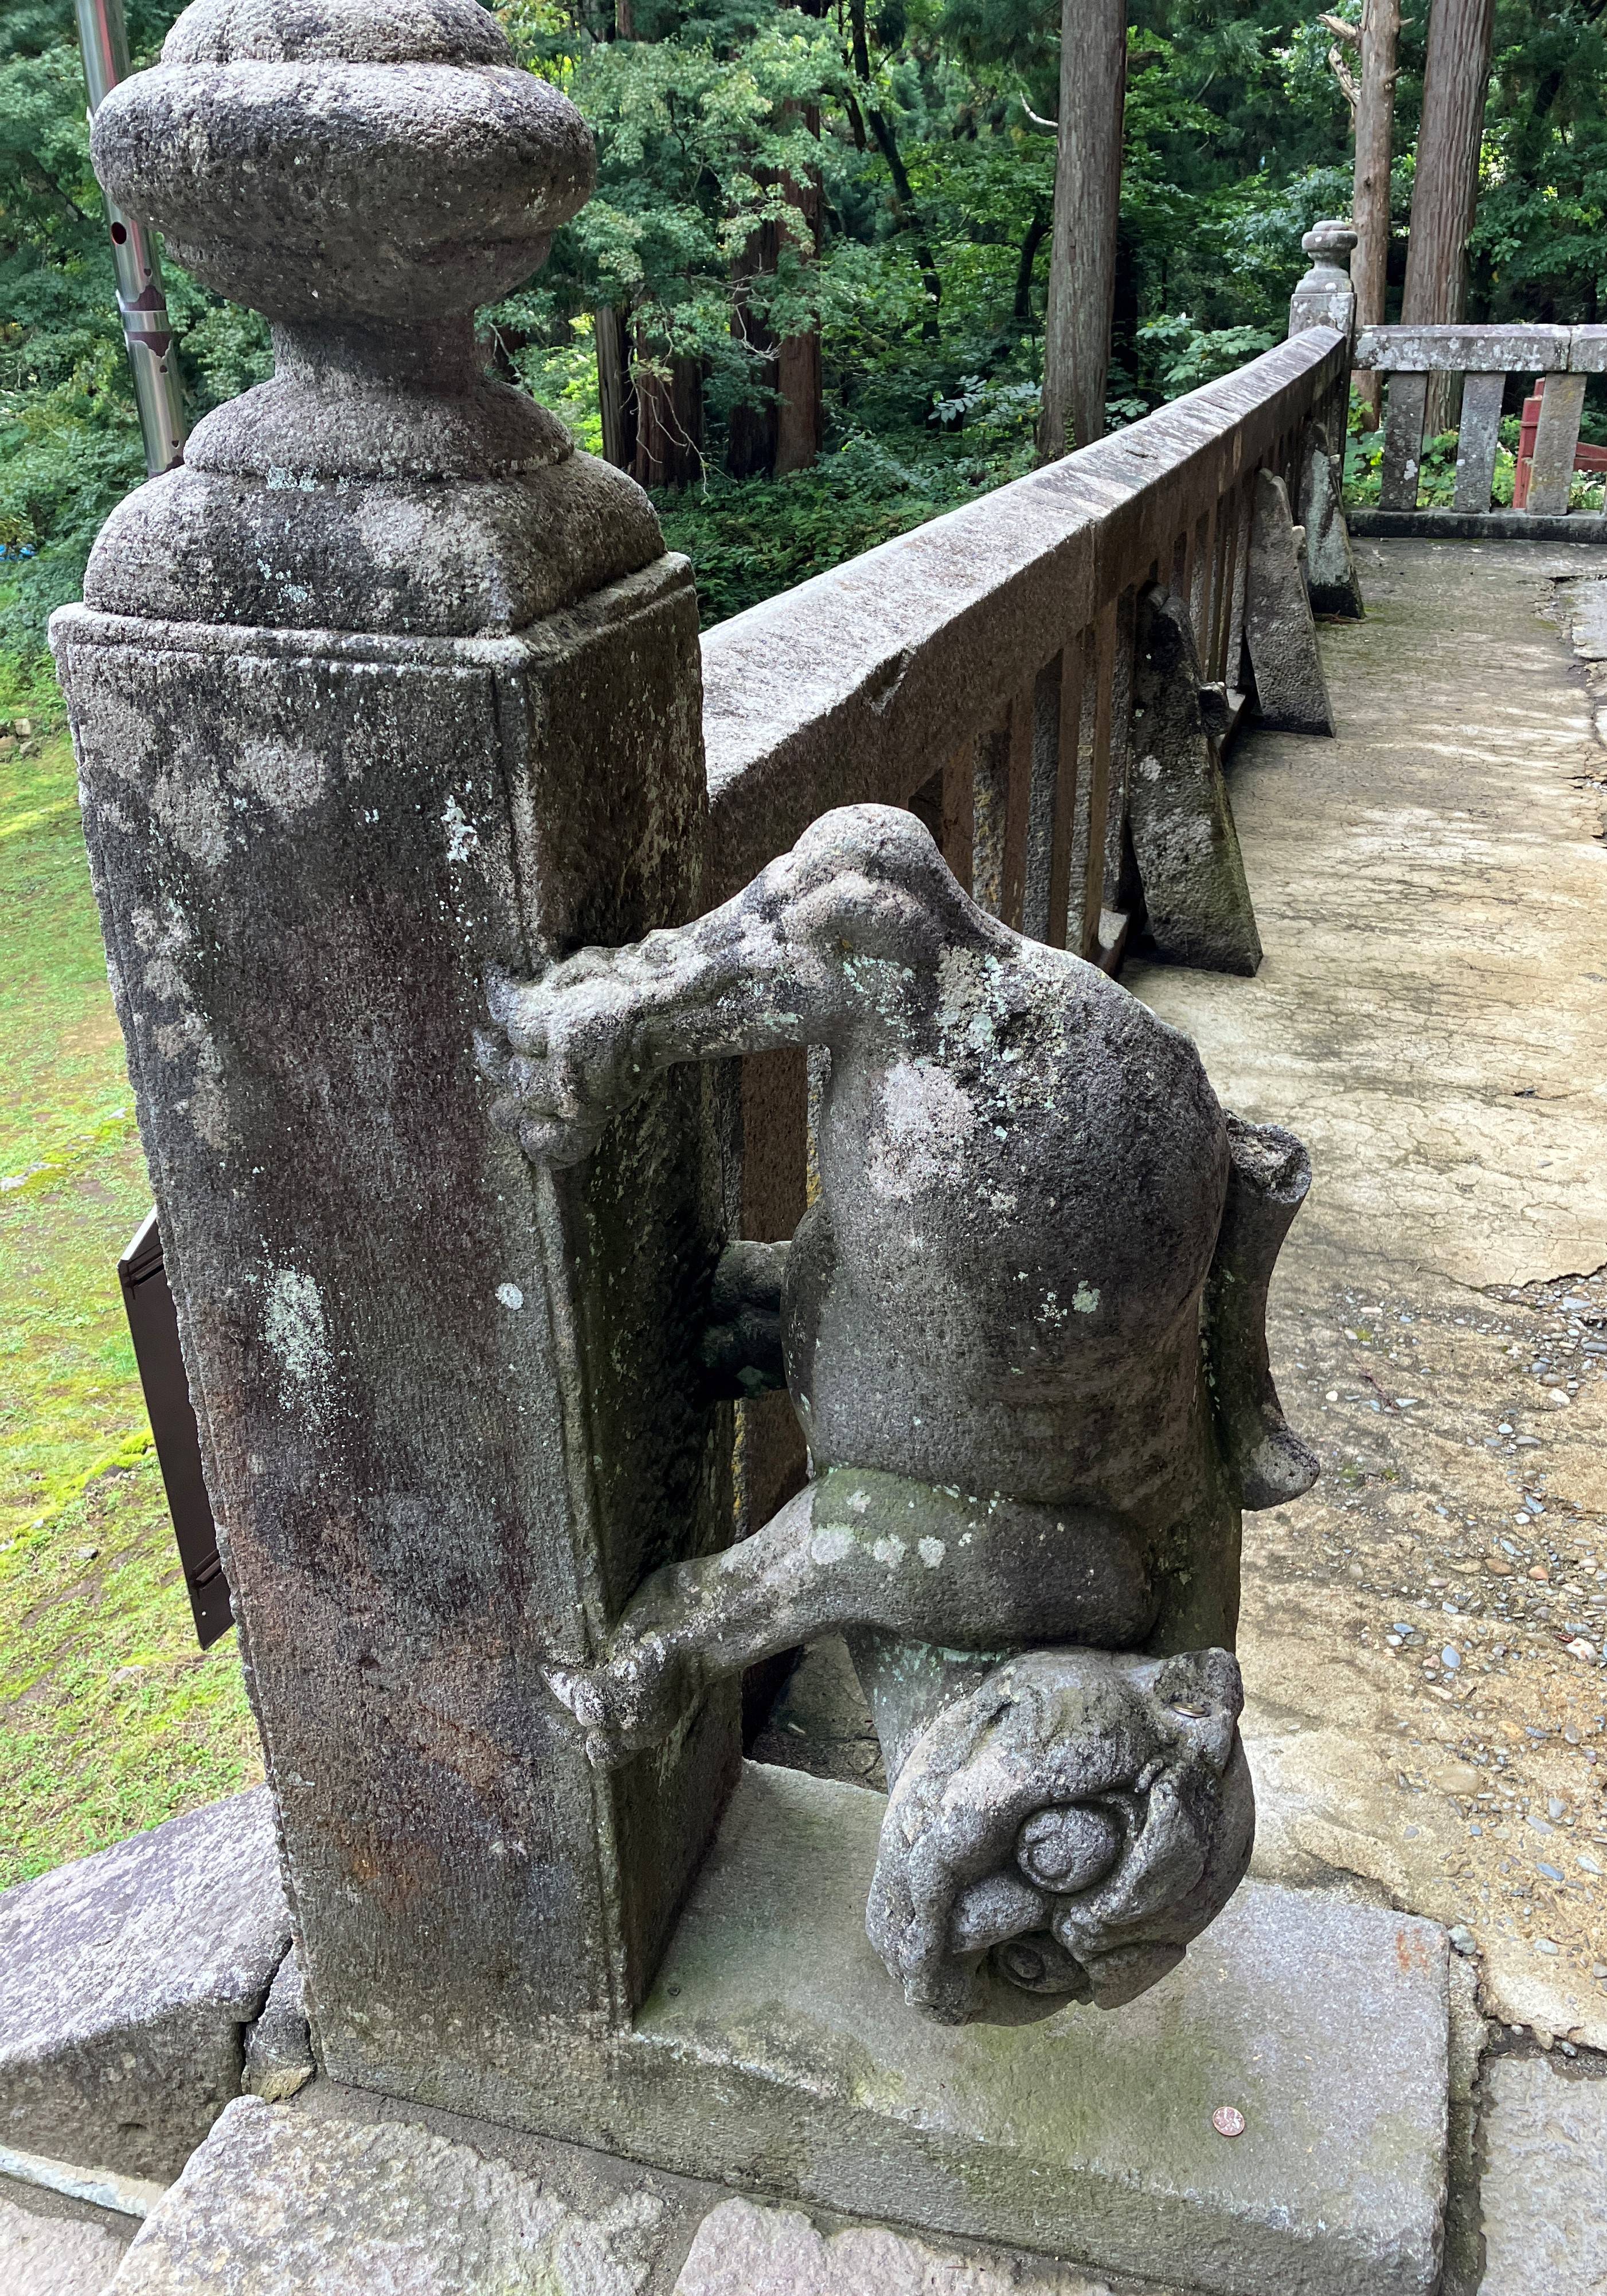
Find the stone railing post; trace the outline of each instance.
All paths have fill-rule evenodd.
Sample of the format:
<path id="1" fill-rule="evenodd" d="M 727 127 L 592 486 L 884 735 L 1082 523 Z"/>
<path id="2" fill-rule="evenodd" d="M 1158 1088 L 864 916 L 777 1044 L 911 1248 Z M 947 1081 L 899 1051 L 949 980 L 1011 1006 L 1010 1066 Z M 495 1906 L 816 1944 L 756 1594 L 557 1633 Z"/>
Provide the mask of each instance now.
<path id="1" fill-rule="evenodd" d="M 1359 617 L 1364 610 L 1342 508 L 1343 463 L 1347 430 L 1350 383 L 1348 363 L 1331 392 L 1318 407 L 1301 450 L 1301 464 L 1296 491 L 1298 514 L 1306 532 L 1306 572 L 1312 603 L 1316 611 L 1346 619 Z M 1353 343 L 1356 331 L 1356 296 L 1348 266 L 1358 237 L 1352 225 L 1344 219 L 1317 222 L 1300 242 L 1312 262 L 1291 295 L 1288 333 L 1290 338 L 1315 325 L 1333 327 Z"/>
<path id="2" fill-rule="evenodd" d="M 1302 238 L 1302 248 L 1311 259 L 1310 266 L 1298 283 L 1290 298 L 1288 333 L 1290 339 L 1313 326 L 1332 327 L 1351 341 L 1355 332 L 1356 299 L 1348 266 L 1358 236 L 1349 221 L 1331 219 L 1317 222 Z M 1349 381 L 1347 369 L 1330 404 L 1318 409 L 1318 419 L 1329 432 L 1333 450 L 1342 451 L 1347 412 Z"/>
<path id="3" fill-rule="evenodd" d="M 687 1372 L 718 1236 L 721 1177 L 700 1072 L 677 1070 L 616 1125 L 581 1173 L 534 1169 L 489 1118 L 476 1044 L 497 975 L 689 917 L 698 909 L 705 822 L 696 603 L 685 561 L 667 556 L 647 498 L 521 393 L 484 379 L 472 313 L 528 277 L 594 178 L 589 135 L 562 95 L 514 63 L 497 20 L 473 0 L 327 0 L 319 8 L 197 0 L 169 33 L 161 64 L 109 94 L 95 121 L 95 162 L 111 197 L 161 228 L 186 268 L 272 319 L 278 371 L 197 427 L 185 466 L 143 487 L 111 517 L 54 637 L 81 766 L 87 832 L 145 1146 L 177 1275 L 185 1349 L 271 1784 L 320 2060 L 336 2078 L 458 2106 L 538 2099 L 630 2018 L 717 1818 L 738 1764 L 734 1693 L 714 1696 L 659 1751 L 603 1777 L 558 1716 L 538 1661 L 585 1662 L 646 1570 L 729 1536 L 728 1447 Z"/>
<path id="4" fill-rule="evenodd" d="M 1349 269 L 1350 255 L 1357 242 L 1357 234 L 1349 222 L 1342 220 L 1318 221 L 1303 237 L 1301 246 L 1313 260 L 1291 295 L 1288 332 L 1290 338 L 1314 325 L 1331 326 L 1349 337 L 1354 334 L 1356 299 Z"/>

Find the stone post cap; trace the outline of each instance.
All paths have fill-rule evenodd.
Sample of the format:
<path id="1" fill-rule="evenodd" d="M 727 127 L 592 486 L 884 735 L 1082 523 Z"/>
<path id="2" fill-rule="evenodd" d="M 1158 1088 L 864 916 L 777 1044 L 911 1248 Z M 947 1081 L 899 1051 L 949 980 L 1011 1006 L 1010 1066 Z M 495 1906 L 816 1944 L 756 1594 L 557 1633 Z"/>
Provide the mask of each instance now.
<path id="1" fill-rule="evenodd" d="M 206 284 L 285 324 L 418 324 L 466 313 L 512 291 L 542 264 L 554 230 L 586 202 L 596 177 L 592 139 L 579 112 L 555 87 L 516 66 L 505 33 L 479 0 L 195 0 L 171 27 L 160 65 L 133 76 L 111 93 L 95 113 L 91 148 L 98 177 L 119 206 L 162 228 L 177 258 Z"/>
<path id="2" fill-rule="evenodd" d="M 1314 325 L 1327 325 L 1347 334 L 1354 329 L 1355 298 L 1348 261 L 1358 236 L 1350 221 L 1343 219 L 1319 220 L 1303 236 L 1301 245 L 1312 262 L 1291 295 L 1290 329 L 1291 335 Z"/>
<path id="3" fill-rule="evenodd" d="M 1302 237 L 1301 247 L 1312 258 L 1314 272 L 1336 267 L 1347 271 L 1349 258 L 1358 242 L 1358 234 L 1350 222 L 1345 219 L 1319 220 Z"/>

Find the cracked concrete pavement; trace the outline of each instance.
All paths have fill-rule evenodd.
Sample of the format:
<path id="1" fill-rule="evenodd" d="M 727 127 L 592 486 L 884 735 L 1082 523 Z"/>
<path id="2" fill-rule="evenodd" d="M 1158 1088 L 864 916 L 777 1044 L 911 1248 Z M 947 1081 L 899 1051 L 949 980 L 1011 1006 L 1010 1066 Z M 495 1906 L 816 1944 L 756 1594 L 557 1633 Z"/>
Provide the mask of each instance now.
<path id="1" fill-rule="evenodd" d="M 1197 1040 L 1223 1102 L 1247 1118 L 1289 1124 L 1311 1147 L 1314 1185 L 1283 1254 L 1271 1306 L 1273 1363 L 1290 1418 L 1322 1451 L 1323 1478 L 1297 1505 L 1247 1520 L 1241 1656 L 1251 1700 L 1245 1724 L 1261 1808 L 1257 1870 L 1288 1882 L 1330 1882 L 1444 1921 L 1478 1957 L 1486 2013 L 1567 2047 L 1607 2048 L 1607 856 L 1603 748 L 1587 673 L 1563 635 L 1607 565 L 1588 548 L 1394 541 L 1360 545 L 1368 619 L 1321 634 L 1339 733 L 1333 741 L 1253 731 L 1237 750 L 1229 781 L 1266 958 L 1249 981 L 1139 963 L 1126 984 Z"/>

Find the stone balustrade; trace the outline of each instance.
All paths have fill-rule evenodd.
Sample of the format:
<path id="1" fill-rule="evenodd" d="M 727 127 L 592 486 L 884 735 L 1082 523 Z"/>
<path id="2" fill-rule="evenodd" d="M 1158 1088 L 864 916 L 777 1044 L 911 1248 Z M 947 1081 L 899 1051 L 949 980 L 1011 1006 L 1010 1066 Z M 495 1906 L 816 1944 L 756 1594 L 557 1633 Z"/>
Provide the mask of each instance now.
<path id="1" fill-rule="evenodd" d="M 1413 531 L 1590 540 L 1607 535 L 1607 521 L 1599 513 L 1569 512 L 1587 377 L 1607 372 L 1607 326 L 1477 324 L 1438 326 L 1398 325 L 1364 328 L 1355 338 L 1354 365 L 1389 376 L 1378 512 L 1361 512 L 1351 521 L 1362 532 Z M 1454 502 L 1448 510 L 1419 509 L 1422 453 L 1431 382 L 1436 376 L 1462 378 Z M 1504 408 L 1513 375 L 1534 378 L 1537 420 L 1520 455 L 1512 510 L 1493 507 L 1492 485 Z M 1567 518 L 1566 527 L 1541 523 Z"/>

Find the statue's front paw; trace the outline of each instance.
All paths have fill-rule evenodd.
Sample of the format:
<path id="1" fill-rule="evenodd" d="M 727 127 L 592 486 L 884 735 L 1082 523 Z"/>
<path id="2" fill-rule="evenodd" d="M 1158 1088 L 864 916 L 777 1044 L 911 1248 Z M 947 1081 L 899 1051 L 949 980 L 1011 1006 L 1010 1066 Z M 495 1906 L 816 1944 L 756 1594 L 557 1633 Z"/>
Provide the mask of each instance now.
<path id="1" fill-rule="evenodd" d="M 942 2021 L 1018 2014 L 984 1984 L 984 1969 L 1015 1996 L 1038 1996 L 1044 2010 L 1073 1998 L 1117 2008 L 1161 1980 L 1232 1893 L 1249 1860 L 1254 1803 L 1236 1726 L 1243 1694 L 1235 1661 L 1221 1650 L 1153 1659 L 1067 1647 L 1018 1654 L 934 1717 L 907 1754 L 889 1799 L 866 1918 L 869 1935 L 911 2006 Z"/>
<path id="2" fill-rule="evenodd" d="M 699 1361 L 708 1392 L 714 1397 L 743 1399 L 787 1386 L 782 1331 L 782 1294 L 789 1243 L 743 1241 L 729 1245 L 716 1267 L 712 1290 L 710 1320 L 699 1344 Z"/>
<path id="3" fill-rule="evenodd" d="M 588 1758 L 598 1767 L 613 1767 L 668 1735 L 685 1706 L 688 1687 L 684 1669 L 657 1636 L 631 1640 L 599 1666 L 590 1669 L 548 1667 L 543 1670 L 549 1690 L 583 1731 Z"/>
<path id="4" fill-rule="evenodd" d="M 561 1167 L 574 1164 L 593 1152 L 611 1119 L 636 1095 L 644 1080 L 632 1065 L 627 1016 L 619 1008 L 599 952 L 587 951 L 533 980 L 521 981 L 494 970 L 488 980 L 487 1004 L 493 1028 L 476 1034 L 476 1054 L 481 1071 L 496 1090 L 491 1119 L 514 1135 L 530 1160 Z"/>

